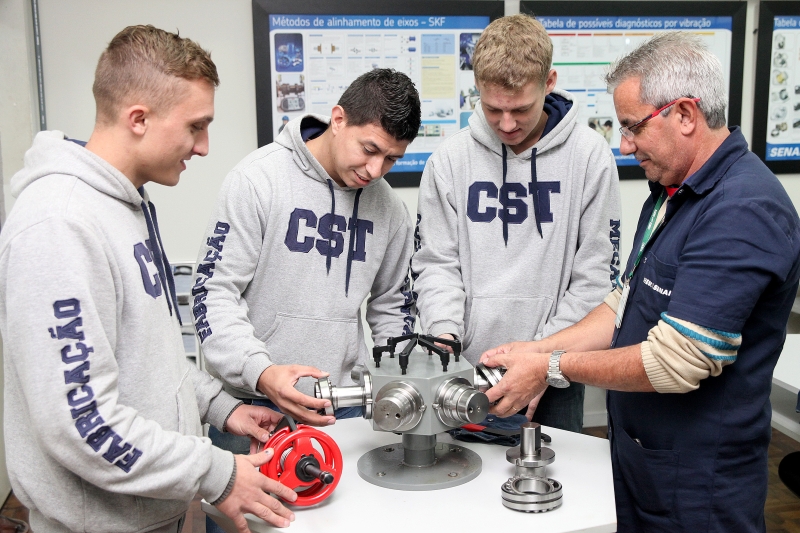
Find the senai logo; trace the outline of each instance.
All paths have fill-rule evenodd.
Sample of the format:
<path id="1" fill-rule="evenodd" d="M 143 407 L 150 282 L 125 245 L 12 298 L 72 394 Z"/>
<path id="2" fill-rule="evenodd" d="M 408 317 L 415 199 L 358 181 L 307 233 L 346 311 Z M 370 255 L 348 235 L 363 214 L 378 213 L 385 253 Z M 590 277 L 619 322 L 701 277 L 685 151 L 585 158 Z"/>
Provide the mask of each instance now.
<path id="1" fill-rule="evenodd" d="M 769 151 L 769 159 L 778 158 L 800 158 L 800 146 L 782 146 L 778 147 L 772 147 Z"/>

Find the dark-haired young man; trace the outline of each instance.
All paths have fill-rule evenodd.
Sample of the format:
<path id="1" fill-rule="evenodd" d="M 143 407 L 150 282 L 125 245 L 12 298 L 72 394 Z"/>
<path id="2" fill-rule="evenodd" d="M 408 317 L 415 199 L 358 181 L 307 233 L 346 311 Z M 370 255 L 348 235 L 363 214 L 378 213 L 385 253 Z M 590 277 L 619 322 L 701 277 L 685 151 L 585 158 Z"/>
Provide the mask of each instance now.
<path id="1" fill-rule="evenodd" d="M 312 379 L 295 386 L 300 378 L 329 375 L 336 385 L 352 385 L 351 370 L 369 359 L 361 321 L 361 303 L 369 296 L 366 317 L 376 344 L 412 331 L 414 322 L 407 272 L 412 249 L 413 226 L 406 208 L 382 177 L 403 154 L 420 127 L 419 95 L 409 77 L 389 69 L 376 69 L 355 79 L 333 108 L 330 117 L 309 114 L 289 122 L 276 141 L 251 153 L 230 172 L 224 183 L 199 256 L 194 305 L 195 324 L 209 370 L 224 379 L 233 395 L 257 404 L 273 404 L 299 420 L 318 425 L 332 424 L 336 419 L 314 413 L 327 403 L 312 397 Z M 230 450 L 245 446 L 247 442 L 213 431 L 211 440 Z M 359 413 L 338 411 L 337 419 Z"/>

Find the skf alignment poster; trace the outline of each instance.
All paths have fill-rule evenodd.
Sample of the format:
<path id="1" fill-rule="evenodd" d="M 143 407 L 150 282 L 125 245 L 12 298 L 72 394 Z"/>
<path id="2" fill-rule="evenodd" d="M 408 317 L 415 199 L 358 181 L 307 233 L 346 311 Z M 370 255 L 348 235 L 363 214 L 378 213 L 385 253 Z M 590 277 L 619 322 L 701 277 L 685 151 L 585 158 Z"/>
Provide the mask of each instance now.
<path id="1" fill-rule="evenodd" d="M 310 112 L 327 115 L 351 82 L 361 74 L 374 68 L 391 68 L 409 75 L 420 93 L 422 108 L 422 123 L 418 136 L 407 149 L 405 157 L 394 165 L 392 172 L 422 172 L 428 158 L 444 139 L 466 125 L 478 99 L 472 68 L 472 53 L 479 35 L 491 20 L 488 16 L 341 15 L 340 15 L 274 14 L 269 16 L 270 57 L 272 86 L 272 133 L 274 139 L 289 120 Z"/>

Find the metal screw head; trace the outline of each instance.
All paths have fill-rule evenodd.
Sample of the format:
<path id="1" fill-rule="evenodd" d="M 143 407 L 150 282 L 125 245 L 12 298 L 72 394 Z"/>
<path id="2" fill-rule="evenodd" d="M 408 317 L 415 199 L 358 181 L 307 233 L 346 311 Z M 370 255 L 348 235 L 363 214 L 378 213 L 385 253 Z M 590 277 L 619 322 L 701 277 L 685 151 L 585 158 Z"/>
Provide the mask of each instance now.
<path id="1" fill-rule="evenodd" d="M 383 477 L 387 474 L 384 472 L 377 472 L 377 476 L 379 477 Z"/>
<path id="2" fill-rule="evenodd" d="M 387 447 L 383 449 L 384 452 L 389 453 L 394 451 L 394 448 L 392 447 Z"/>
<path id="3" fill-rule="evenodd" d="M 452 478 L 458 477 L 458 473 L 456 472 L 451 472 L 447 475 Z"/>

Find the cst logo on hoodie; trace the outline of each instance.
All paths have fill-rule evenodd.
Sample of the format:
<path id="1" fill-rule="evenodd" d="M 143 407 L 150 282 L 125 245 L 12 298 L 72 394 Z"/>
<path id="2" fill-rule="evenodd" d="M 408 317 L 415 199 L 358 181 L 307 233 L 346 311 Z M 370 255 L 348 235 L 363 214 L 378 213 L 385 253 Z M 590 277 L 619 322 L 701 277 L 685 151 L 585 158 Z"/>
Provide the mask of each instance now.
<path id="1" fill-rule="evenodd" d="M 529 212 L 527 202 L 530 194 L 530 202 L 540 222 L 553 222 L 553 215 L 550 211 L 550 193 L 560 193 L 560 181 L 554 181 L 523 184 L 519 183 L 506 183 L 498 189 L 497 185 L 491 182 L 478 181 L 471 184 L 469 188 L 467 208 L 467 216 L 471 221 L 488 223 L 498 218 L 510 224 L 520 224 L 526 220 Z M 497 199 L 500 207 L 492 206 L 491 199 Z"/>

